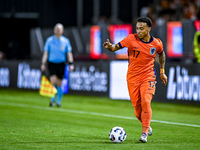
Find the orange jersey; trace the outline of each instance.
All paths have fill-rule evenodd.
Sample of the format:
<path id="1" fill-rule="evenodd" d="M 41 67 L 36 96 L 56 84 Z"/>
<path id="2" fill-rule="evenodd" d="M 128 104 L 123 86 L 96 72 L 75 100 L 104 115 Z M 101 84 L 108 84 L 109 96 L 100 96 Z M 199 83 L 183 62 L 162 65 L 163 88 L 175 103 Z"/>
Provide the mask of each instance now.
<path id="1" fill-rule="evenodd" d="M 163 51 L 163 45 L 160 39 L 152 37 L 150 41 L 151 42 L 144 42 L 140 40 L 137 34 L 131 34 L 118 43 L 121 48 L 126 47 L 128 48 L 129 62 L 128 70 L 127 75 L 127 81 L 130 83 L 135 83 L 140 82 L 144 80 L 155 81 L 156 77 L 156 73 L 154 67 L 154 62 L 156 55 L 156 53 L 162 53 Z"/>

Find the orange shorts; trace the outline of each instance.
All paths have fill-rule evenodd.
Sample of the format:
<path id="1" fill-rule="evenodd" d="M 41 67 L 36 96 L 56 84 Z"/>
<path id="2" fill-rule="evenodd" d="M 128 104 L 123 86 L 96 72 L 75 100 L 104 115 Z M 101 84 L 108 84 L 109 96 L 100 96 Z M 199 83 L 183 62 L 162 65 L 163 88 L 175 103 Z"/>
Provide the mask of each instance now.
<path id="1" fill-rule="evenodd" d="M 144 82 L 135 83 L 131 83 L 127 82 L 128 84 L 128 89 L 130 98 L 133 105 L 134 106 L 141 105 L 141 101 L 145 96 L 143 95 L 147 94 L 151 94 L 153 95 L 155 94 L 156 82 L 157 81 L 142 81 Z"/>

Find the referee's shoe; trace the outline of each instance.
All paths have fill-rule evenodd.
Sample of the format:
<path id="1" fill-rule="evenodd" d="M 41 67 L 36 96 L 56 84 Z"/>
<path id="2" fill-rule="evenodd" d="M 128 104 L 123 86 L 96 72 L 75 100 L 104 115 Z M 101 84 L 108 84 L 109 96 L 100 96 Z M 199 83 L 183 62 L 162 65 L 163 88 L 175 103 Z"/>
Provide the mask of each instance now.
<path id="1" fill-rule="evenodd" d="M 49 105 L 51 107 L 53 107 L 55 104 L 55 102 L 51 101 Z"/>
<path id="2" fill-rule="evenodd" d="M 61 107 L 61 104 L 57 103 L 57 105 L 56 103 L 57 107 Z"/>

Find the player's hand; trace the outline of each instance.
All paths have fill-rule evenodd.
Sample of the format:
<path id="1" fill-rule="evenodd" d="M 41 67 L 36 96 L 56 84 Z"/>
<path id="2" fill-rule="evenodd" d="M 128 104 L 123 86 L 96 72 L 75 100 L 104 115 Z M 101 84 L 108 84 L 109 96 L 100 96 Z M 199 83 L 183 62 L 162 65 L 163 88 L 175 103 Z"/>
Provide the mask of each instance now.
<path id="1" fill-rule="evenodd" d="M 166 85 L 167 83 L 167 77 L 163 72 L 162 74 L 161 72 L 160 77 L 162 81 L 162 83 Z"/>
<path id="2" fill-rule="evenodd" d="M 45 64 L 42 64 L 41 67 L 41 71 L 44 72 L 46 68 Z"/>
<path id="3" fill-rule="evenodd" d="M 102 45 L 107 49 L 112 49 L 112 45 L 109 40 L 108 38 L 107 41 Z"/>

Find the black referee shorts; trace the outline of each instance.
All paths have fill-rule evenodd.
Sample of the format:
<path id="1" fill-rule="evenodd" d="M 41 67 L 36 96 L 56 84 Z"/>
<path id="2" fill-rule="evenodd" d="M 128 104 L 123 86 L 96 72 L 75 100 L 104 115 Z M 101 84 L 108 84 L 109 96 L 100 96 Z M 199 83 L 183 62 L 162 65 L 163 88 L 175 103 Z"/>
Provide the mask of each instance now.
<path id="1" fill-rule="evenodd" d="M 63 79 L 64 77 L 65 65 L 64 61 L 63 63 L 56 63 L 48 62 L 48 67 L 50 75 L 51 76 L 52 75 L 56 75 L 59 79 Z"/>

